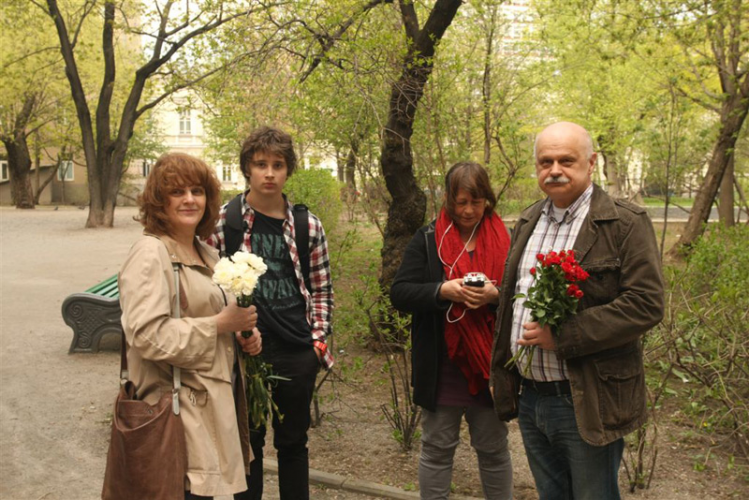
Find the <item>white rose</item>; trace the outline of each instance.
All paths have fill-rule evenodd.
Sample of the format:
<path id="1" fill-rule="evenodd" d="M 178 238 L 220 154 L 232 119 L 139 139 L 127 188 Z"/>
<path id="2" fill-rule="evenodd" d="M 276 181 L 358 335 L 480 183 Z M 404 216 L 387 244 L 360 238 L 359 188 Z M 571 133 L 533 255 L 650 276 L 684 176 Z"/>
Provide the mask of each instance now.
<path id="1" fill-rule="evenodd" d="M 248 264 L 258 272 L 258 276 L 264 274 L 267 270 L 267 266 L 264 262 L 262 258 L 254 254 L 249 254 Z"/>
<path id="2" fill-rule="evenodd" d="M 224 288 L 230 284 L 232 278 L 232 275 L 230 271 L 226 269 L 222 269 L 220 270 L 214 270 L 213 282 Z"/>
<path id="3" fill-rule="evenodd" d="M 224 288 L 228 287 L 231 280 L 233 273 L 233 269 L 234 265 L 229 259 L 225 258 L 221 258 L 214 267 L 213 282 Z"/>
<path id="4" fill-rule="evenodd" d="M 243 277 L 241 281 L 242 283 L 242 294 L 248 296 L 252 295 L 256 286 L 258 282 L 258 276 L 249 273 Z"/>
<path id="5" fill-rule="evenodd" d="M 251 259 L 254 255 L 245 251 L 240 251 L 235 253 L 232 257 L 232 261 L 236 263 L 240 263 L 251 264 Z"/>
<path id="6" fill-rule="evenodd" d="M 234 295 L 238 297 L 243 294 L 244 284 L 242 278 L 238 276 L 234 276 L 230 284 L 230 292 Z"/>
<path id="7" fill-rule="evenodd" d="M 240 278 L 246 274 L 246 273 L 251 272 L 251 268 L 249 266 L 246 262 L 236 262 L 232 264 L 231 271 L 234 276 Z"/>

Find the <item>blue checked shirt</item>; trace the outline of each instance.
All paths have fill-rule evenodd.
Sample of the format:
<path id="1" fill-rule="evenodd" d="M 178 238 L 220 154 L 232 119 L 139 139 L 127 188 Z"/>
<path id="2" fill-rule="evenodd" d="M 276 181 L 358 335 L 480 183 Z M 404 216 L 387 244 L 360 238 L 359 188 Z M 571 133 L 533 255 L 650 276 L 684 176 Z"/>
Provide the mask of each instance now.
<path id="1" fill-rule="evenodd" d="M 515 289 L 515 294 L 527 294 L 534 281 L 529 269 L 536 267 L 536 254 L 572 249 L 583 222 L 589 212 L 593 185 L 591 184 L 576 201 L 564 211 L 561 220 L 557 220 L 551 200 L 547 200 L 533 233 L 528 241 L 518 268 L 518 278 Z M 538 382 L 567 380 L 566 363 L 557 357 L 556 352 L 535 347 L 531 366 L 526 376 Z M 531 321 L 531 309 L 524 307 L 525 299 L 517 299 L 513 305 L 513 318 L 511 344 L 513 354 L 518 352 L 517 342 L 524 332 L 522 325 Z M 524 356 L 518 361 L 518 368 L 521 374 L 526 373 L 528 357 Z"/>
<path id="2" fill-rule="evenodd" d="M 306 303 L 307 320 L 311 326 L 312 342 L 319 347 L 318 343 L 326 343 L 327 336 L 332 334 L 331 319 L 333 304 L 333 294 L 327 243 L 323 227 L 319 219 L 309 212 L 309 240 L 310 280 L 311 290 L 306 290 L 296 243 L 292 205 L 286 200 L 286 216 L 283 226 L 284 235 L 294 267 L 300 291 Z M 242 213 L 248 229 L 244 233 L 243 243 L 240 249 L 251 253 L 251 234 L 255 216 L 255 212 L 245 199 L 249 191 L 245 191 L 242 200 Z M 225 252 L 224 228 L 226 224 L 226 204 L 221 209 L 215 231 L 206 242 L 221 252 Z M 334 362 L 331 352 L 327 349 L 323 357 L 323 362 L 327 368 L 333 367 Z"/>

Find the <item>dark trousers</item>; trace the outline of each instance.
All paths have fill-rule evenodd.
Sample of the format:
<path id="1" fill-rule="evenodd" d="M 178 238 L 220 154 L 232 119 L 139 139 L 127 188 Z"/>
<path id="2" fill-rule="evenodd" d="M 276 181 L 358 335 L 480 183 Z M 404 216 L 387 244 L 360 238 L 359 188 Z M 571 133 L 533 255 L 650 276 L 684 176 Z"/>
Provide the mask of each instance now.
<path id="1" fill-rule="evenodd" d="M 536 485 L 540 500 L 619 500 L 618 473 L 625 441 L 620 439 L 603 446 L 594 446 L 584 441 L 579 434 L 571 396 L 564 394 L 542 394 L 530 387 L 524 387 L 520 397 L 518 421 L 527 457 Z"/>
<path id="2" fill-rule="evenodd" d="M 274 433 L 274 446 L 277 451 L 279 488 L 281 500 L 309 500 L 309 464 L 307 443 L 308 439 L 307 434 L 311 422 L 310 409 L 317 373 L 321 365 L 313 348 L 305 349 L 290 348 L 267 336 L 263 336 L 263 359 L 272 366 L 273 373 L 291 380 L 285 381 L 277 381 L 272 388 L 272 397 L 282 416 L 282 421 L 274 414 L 272 422 Z M 250 443 L 255 458 L 250 465 L 250 475 L 248 479 L 248 491 L 234 496 L 238 500 L 261 500 L 263 492 L 263 448 L 265 444 L 266 427 L 255 428 L 250 421 Z"/>

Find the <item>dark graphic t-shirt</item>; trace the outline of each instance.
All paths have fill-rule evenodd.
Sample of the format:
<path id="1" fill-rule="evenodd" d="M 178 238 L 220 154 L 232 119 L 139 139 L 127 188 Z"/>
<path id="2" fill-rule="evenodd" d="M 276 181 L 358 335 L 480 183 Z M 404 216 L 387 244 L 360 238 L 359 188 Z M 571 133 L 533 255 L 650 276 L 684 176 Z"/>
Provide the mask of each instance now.
<path id="1" fill-rule="evenodd" d="M 269 217 L 256 211 L 252 229 L 251 240 L 252 253 L 261 256 L 269 269 L 261 278 L 253 294 L 253 300 L 258 310 L 258 328 L 263 335 L 301 346 L 308 346 L 312 344 L 311 329 L 307 321 L 305 301 L 298 284 L 289 250 L 283 235 L 283 220 Z"/>

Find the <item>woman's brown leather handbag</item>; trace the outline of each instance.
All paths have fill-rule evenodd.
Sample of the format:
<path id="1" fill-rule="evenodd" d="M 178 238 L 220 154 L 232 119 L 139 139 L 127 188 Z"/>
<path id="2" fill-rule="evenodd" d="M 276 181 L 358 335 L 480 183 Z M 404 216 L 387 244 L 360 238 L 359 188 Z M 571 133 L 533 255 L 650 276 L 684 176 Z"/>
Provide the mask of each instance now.
<path id="1" fill-rule="evenodd" d="M 128 378 L 125 336 L 123 332 L 121 352 L 121 385 L 114 407 L 111 435 L 102 494 L 102 500 L 132 500 L 136 499 L 163 500 L 184 500 L 187 465 L 187 456 L 185 432 L 179 410 L 180 369 L 173 366 L 173 391 L 164 393 L 155 406 L 137 399 L 135 386 Z M 179 290 L 178 266 L 174 266 L 176 290 Z M 179 317 L 180 308 L 178 292 L 175 316 Z"/>

